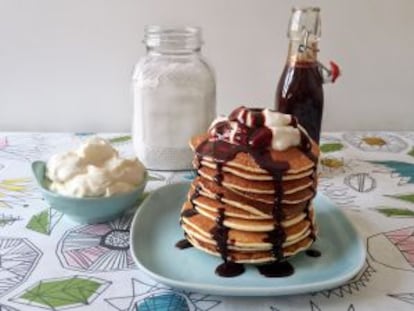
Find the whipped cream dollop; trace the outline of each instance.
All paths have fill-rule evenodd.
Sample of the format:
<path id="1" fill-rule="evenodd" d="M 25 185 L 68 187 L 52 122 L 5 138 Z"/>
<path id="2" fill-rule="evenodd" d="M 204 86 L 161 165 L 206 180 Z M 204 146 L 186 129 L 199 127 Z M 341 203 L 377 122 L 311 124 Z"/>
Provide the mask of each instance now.
<path id="1" fill-rule="evenodd" d="M 209 129 L 210 139 L 216 139 L 223 140 L 233 144 L 247 145 L 253 148 L 265 148 L 269 147 L 275 150 L 283 151 L 291 147 L 295 147 L 301 145 L 301 132 L 307 135 L 306 131 L 298 124 L 296 118 L 290 115 L 278 112 L 268 109 L 261 109 L 247 108 L 243 106 L 236 109 L 227 117 L 219 117 L 214 120 Z"/>
<path id="2" fill-rule="evenodd" d="M 118 193 L 122 193 L 131 191 L 135 188 L 143 181 L 145 173 L 145 168 L 141 162 L 137 159 L 125 159 L 120 157 L 117 150 L 113 148 L 109 142 L 99 137 L 92 137 L 83 143 L 78 149 L 53 155 L 47 163 L 46 171 L 46 175 L 51 181 L 49 188 L 53 191 L 64 195 L 76 197 L 89 197 L 110 196 Z"/>

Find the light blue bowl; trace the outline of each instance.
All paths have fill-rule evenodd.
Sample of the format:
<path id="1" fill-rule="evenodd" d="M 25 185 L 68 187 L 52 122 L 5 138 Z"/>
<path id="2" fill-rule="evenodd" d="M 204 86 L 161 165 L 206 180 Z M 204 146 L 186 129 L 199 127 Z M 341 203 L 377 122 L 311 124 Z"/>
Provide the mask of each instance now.
<path id="1" fill-rule="evenodd" d="M 49 203 L 52 208 L 65 214 L 72 220 L 82 224 L 86 223 L 91 224 L 105 222 L 109 221 L 118 217 L 124 213 L 128 209 L 135 205 L 142 196 L 148 177 L 147 171 L 145 173 L 144 181 L 134 190 L 130 192 L 115 195 L 108 197 L 98 197 L 78 198 L 65 196 L 49 190 L 47 185 L 46 172 L 46 163 L 42 161 L 36 161 L 32 163 L 32 169 L 36 180 L 43 196 Z"/>

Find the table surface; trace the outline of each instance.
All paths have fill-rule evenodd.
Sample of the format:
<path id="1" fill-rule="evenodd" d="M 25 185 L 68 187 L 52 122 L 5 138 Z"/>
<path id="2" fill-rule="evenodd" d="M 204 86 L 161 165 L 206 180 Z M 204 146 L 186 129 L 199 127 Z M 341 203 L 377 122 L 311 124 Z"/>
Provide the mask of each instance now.
<path id="1" fill-rule="evenodd" d="M 155 282 L 135 267 L 128 249 L 131 216 L 127 215 L 110 223 L 95 225 L 80 225 L 73 223 L 58 212 L 51 210 L 39 193 L 32 179 L 30 165 L 32 161 L 47 158 L 54 153 L 75 147 L 93 133 L 0 133 L 0 310 L 53 310 L 70 309 L 77 310 L 155 310 L 191 310 L 200 311 L 215 310 L 267 310 L 271 311 L 306 310 L 316 311 L 333 310 L 345 311 L 358 310 L 414 310 L 414 132 L 338 132 L 324 134 L 321 143 L 323 154 L 321 158 L 319 190 L 331 199 L 350 219 L 362 237 L 367 247 L 367 260 L 359 274 L 348 283 L 336 288 L 314 293 L 294 296 L 255 298 L 220 297 L 172 289 Z M 151 191 L 163 185 L 193 179 L 193 172 L 152 172 L 152 180 L 145 191 Z M 127 134 L 99 134 L 110 140 L 123 156 L 133 156 L 131 142 Z"/>

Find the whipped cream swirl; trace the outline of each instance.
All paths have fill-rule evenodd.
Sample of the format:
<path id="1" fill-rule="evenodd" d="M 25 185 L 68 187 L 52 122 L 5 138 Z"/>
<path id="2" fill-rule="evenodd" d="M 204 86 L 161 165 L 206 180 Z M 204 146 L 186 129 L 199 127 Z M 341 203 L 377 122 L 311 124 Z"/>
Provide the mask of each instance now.
<path id="1" fill-rule="evenodd" d="M 209 129 L 210 139 L 217 140 L 223 140 L 233 144 L 252 146 L 252 148 L 271 148 L 278 151 L 283 151 L 291 147 L 296 147 L 301 145 L 301 141 L 302 133 L 307 136 L 306 131 L 298 124 L 295 117 L 268 109 L 260 109 L 248 108 L 241 106 L 233 111 L 229 117 L 219 117 L 214 120 Z"/>
<path id="2" fill-rule="evenodd" d="M 115 194 L 128 192 L 133 190 L 143 181 L 145 173 L 145 168 L 138 159 L 125 159 L 120 157 L 117 151 L 112 147 L 108 141 L 98 137 L 93 137 L 85 141 L 78 149 L 53 155 L 47 163 L 47 169 L 46 174 L 51 183 L 49 189 L 60 194 L 73 197 L 88 197 L 111 196 Z"/>

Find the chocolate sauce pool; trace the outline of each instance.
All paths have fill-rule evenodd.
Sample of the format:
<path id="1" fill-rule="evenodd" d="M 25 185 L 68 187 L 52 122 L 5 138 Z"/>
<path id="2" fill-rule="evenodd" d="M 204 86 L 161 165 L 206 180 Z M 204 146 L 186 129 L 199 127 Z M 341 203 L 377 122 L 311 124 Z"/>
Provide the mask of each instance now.
<path id="1" fill-rule="evenodd" d="M 240 275 L 245 272 L 245 270 L 244 265 L 229 261 L 225 261 L 216 268 L 215 273 L 220 276 L 225 277 L 234 277 Z"/>
<path id="2" fill-rule="evenodd" d="M 306 255 L 310 257 L 319 257 L 321 256 L 321 252 L 318 250 L 313 249 L 309 249 L 305 251 Z"/>
<path id="3" fill-rule="evenodd" d="M 181 239 L 183 240 L 178 241 L 175 245 L 177 248 L 182 249 L 186 249 L 194 246 L 186 239 Z"/>
<path id="4" fill-rule="evenodd" d="M 277 261 L 266 265 L 258 266 L 260 273 L 268 277 L 285 277 L 294 273 L 294 268 L 288 262 L 284 261 L 283 246 L 286 236 L 281 224 L 284 217 L 282 203 L 284 194 L 283 187 L 283 174 L 289 170 L 289 162 L 274 160 L 270 149 L 272 134 L 268 128 L 264 127 L 265 119 L 261 109 L 250 109 L 253 127 L 249 128 L 245 125 L 247 118 L 247 111 L 242 107 L 235 110 L 229 117 L 229 121 L 237 121 L 239 125 L 238 131 L 234 136 L 235 144 L 226 141 L 230 132 L 229 123 L 225 121 L 216 123 L 215 128 L 214 140 L 207 139 L 198 145 L 196 149 L 197 161 L 200 169 L 202 159 L 206 157 L 211 158 L 216 164 L 217 173 L 214 177 L 214 182 L 221 186 L 224 180 L 223 165 L 232 160 L 241 152 L 250 154 L 258 165 L 273 177 L 275 198 L 272 211 L 272 215 L 276 225 L 274 229 L 270 231 L 264 241 L 272 244 L 272 254 Z M 229 259 L 228 244 L 228 228 L 224 225 L 225 217 L 224 208 L 220 208 L 216 221 L 216 225 L 210 232 L 216 243 L 216 248 L 224 262 L 216 268 L 216 274 L 225 277 L 231 277 L 239 275 L 245 271 L 243 265 L 235 263 Z M 299 128 L 301 135 L 301 143 L 299 147 L 312 162 L 316 163 L 317 159 L 311 151 L 312 144 L 307 135 Z M 183 217 L 191 217 L 197 214 L 193 201 L 199 194 L 200 189 L 196 189 L 190 200 L 194 208 L 181 213 Z M 292 117 L 291 126 L 298 127 L 296 118 Z M 221 202 L 222 194 L 216 194 L 217 201 Z M 306 217 L 311 220 L 308 212 Z"/>
<path id="5" fill-rule="evenodd" d="M 287 277 L 293 275 L 294 271 L 294 267 L 288 262 L 287 261 L 283 261 L 281 262 L 276 262 L 259 266 L 257 266 L 257 268 L 261 274 L 267 277 Z"/>

